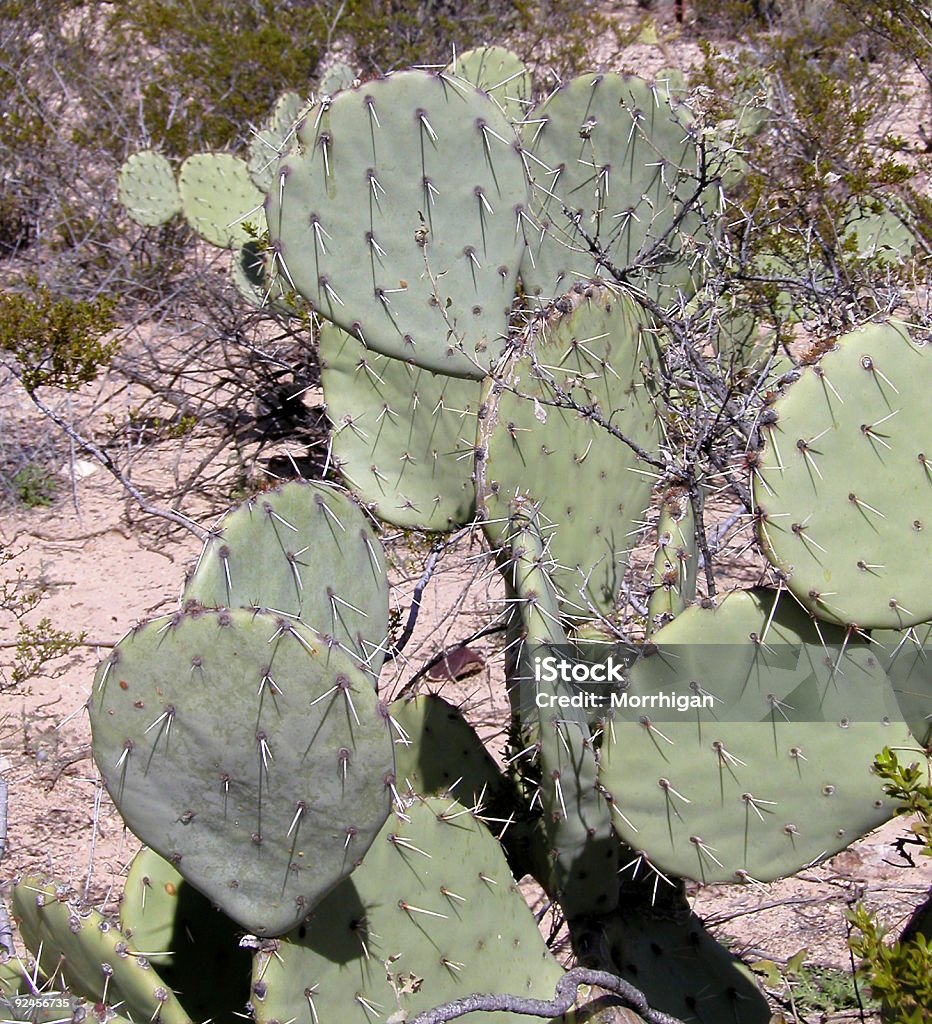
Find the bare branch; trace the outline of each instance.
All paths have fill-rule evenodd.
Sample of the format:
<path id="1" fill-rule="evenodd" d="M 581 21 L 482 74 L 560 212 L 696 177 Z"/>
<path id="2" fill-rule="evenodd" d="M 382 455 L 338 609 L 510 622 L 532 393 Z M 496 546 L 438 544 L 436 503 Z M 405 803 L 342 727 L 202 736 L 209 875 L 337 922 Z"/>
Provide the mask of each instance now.
<path id="1" fill-rule="evenodd" d="M 457 999 L 419 1014 L 411 1020 L 409 1024 L 443 1024 L 472 1012 L 508 1012 L 544 1018 L 556 1018 L 567 1012 L 575 1004 L 577 988 L 581 985 L 597 986 L 613 994 L 620 1004 L 638 1012 L 648 1024 L 683 1024 L 679 1019 L 651 1008 L 643 993 L 629 983 L 609 972 L 580 968 L 574 968 L 563 975 L 556 985 L 553 1000 L 545 1000 L 502 994 L 478 993 Z"/>

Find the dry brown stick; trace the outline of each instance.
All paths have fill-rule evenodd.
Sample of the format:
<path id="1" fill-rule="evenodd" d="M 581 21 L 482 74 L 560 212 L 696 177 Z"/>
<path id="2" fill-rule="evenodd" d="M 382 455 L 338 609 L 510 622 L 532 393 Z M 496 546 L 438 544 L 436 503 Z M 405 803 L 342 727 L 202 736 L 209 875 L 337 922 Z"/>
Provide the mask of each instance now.
<path id="1" fill-rule="evenodd" d="M 644 994 L 628 982 L 608 972 L 576 967 L 563 975 L 557 983 L 552 1001 L 504 994 L 478 993 L 460 998 L 421 1013 L 412 1019 L 410 1024 L 444 1024 L 474 1011 L 491 1012 L 503 1011 L 545 1018 L 556 1018 L 566 1013 L 574 1005 L 577 988 L 581 985 L 597 986 L 611 993 L 624 1005 L 640 1014 L 648 1024 L 683 1024 L 679 1019 L 651 1008 Z"/>

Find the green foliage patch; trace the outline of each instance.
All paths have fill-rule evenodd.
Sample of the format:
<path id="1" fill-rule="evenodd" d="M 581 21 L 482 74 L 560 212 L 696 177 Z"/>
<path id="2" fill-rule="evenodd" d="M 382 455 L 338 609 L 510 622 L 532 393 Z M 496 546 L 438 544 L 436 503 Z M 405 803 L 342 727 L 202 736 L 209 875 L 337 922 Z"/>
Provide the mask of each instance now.
<path id="1" fill-rule="evenodd" d="M 94 380 L 100 371 L 107 366 L 117 350 L 117 341 L 103 338 L 115 329 L 115 299 L 102 297 L 91 300 L 79 300 L 55 296 L 49 288 L 33 279 L 26 282 L 29 292 L 6 292 L 0 295 L 0 351 L 10 353 L 16 361 L 20 378 L 25 389 L 31 391 L 43 386 L 52 386 L 71 391 Z"/>

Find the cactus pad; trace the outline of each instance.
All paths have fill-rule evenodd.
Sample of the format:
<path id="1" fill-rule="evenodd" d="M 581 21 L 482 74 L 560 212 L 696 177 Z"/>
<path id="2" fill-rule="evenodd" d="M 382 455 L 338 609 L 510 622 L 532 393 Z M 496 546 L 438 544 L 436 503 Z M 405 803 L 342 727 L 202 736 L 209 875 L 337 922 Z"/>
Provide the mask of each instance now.
<path id="1" fill-rule="evenodd" d="M 14 995 L 0 995 L 0 1013 L 5 1024 L 20 1022 L 24 1024 L 83 1024 L 88 1021 L 105 1021 L 109 1024 L 135 1024 L 126 1018 L 117 1014 L 113 1008 L 100 1003 L 95 999 L 88 1001 L 64 992 L 41 989 L 37 996 L 32 994 L 19 999 Z"/>
<path id="2" fill-rule="evenodd" d="M 24 941 L 37 961 L 40 974 L 51 981 L 60 977 L 71 991 L 95 1002 L 121 1004 L 130 1018 L 149 1020 L 158 1016 L 164 1024 L 190 1024 L 188 1016 L 177 999 L 143 954 L 136 952 L 122 932 L 98 912 L 82 905 L 68 888 L 44 878 L 25 876 L 13 887 L 12 910 Z"/>
<path id="3" fill-rule="evenodd" d="M 610 807 L 600 791 L 596 753 L 586 711 L 558 701 L 571 696 L 571 686 L 559 680 L 548 682 L 536 674 L 534 664 L 537 656 L 567 652 L 567 640 L 560 623 L 557 593 L 551 579 L 554 564 L 541 534 L 539 518 L 525 506 L 519 505 L 509 543 L 513 561 L 505 567 L 507 590 L 515 595 L 512 606 L 522 622 L 521 637 L 518 647 L 517 671 L 509 674 L 509 687 L 519 689 L 524 721 L 532 725 L 522 743 L 534 743 L 538 749 L 539 795 L 549 866 L 547 885 L 556 895 L 568 919 L 584 914 L 609 912 L 616 906 L 618 895 L 618 845 L 613 832 Z"/>
<path id="4" fill-rule="evenodd" d="M 249 997 L 248 979 L 251 959 L 249 951 L 239 946 L 240 929 L 199 892 L 171 865 L 151 849 L 144 847 L 131 862 L 120 905 L 120 927 L 135 949 L 144 950 L 149 961 L 158 970 L 193 1020 L 228 1019 L 243 1011 Z"/>
<path id="5" fill-rule="evenodd" d="M 329 417 L 333 425 L 332 450 L 333 461 L 353 491 L 378 518 L 404 528 L 446 531 L 468 522 L 474 513 L 473 453 L 480 388 L 477 382 L 446 377 L 370 351 L 343 330 L 327 324 L 320 335 L 321 380 Z"/>
<path id="6" fill-rule="evenodd" d="M 506 780 L 476 733 L 458 709 L 436 694 L 422 694 L 409 699 L 400 698 L 390 705 L 390 713 L 402 737 L 395 740 L 395 761 L 396 783 L 402 791 L 409 789 L 422 795 L 451 794 L 462 804 L 472 807 L 498 802 L 500 811 L 513 795 Z"/>
<path id="7" fill-rule="evenodd" d="M 236 250 L 231 261 L 231 278 L 236 288 L 251 306 L 268 310 L 281 317 L 299 317 L 303 312 L 301 300 L 295 301 L 294 292 L 280 274 L 274 272 L 269 250 L 258 240 L 249 240 Z"/>
<path id="8" fill-rule="evenodd" d="M 254 237 L 246 228 L 247 223 L 257 227 L 261 224 L 263 195 L 252 182 L 245 162 L 227 153 L 199 153 L 188 157 L 182 165 L 179 174 L 179 185 L 184 215 L 193 229 L 206 241 L 221 248 L 236 248 Z"/>
<path id="9" fill-rule="evenodd" d="M 653 637 L 658 649 L 631 669 L 628 707 L 618 708 L 605 727 L 600 775 L 619 812 L 613 822 L 624 840 L 665 871 L 703 881 L 772 880 L 841 849 L 888 818 L 894 809 L 869 768 L 878 749 L 908 743 L 908 732 L 897 719 L 896 701 L 877 660 L 867 644 L 844 643 L 844 632 L 824 625 L 818 631 L 786 593 L 775 606 L 773 592 L 732 592 L 716 609 L 689 607 Z M 662 710 L 662 695 L 700 699 L 709 694 L 713 707 Z"/>
<path id="10" fill-rule="evenodd" d="M 384 656 L 388 623 L 388 584 L 383 550 L 362 512 L 343 492 L 326 485 L 290 482 L 273 491 L 265 491 L 228 512 L 208 539 L 181 599 L 210 607 L 261 607 L 301 619 L 367 663 L 373 675 L 377 676 Z"/>
<path id="11" fill-rule="evenodd" d="M 553 578 L 564 600 L 563 614 L 590 619 L 612 609 L 642 515 L 650 500 L 651 470 L 621 438 L 613 436 L 588 413 L 596 412 L 601 420 L 651 453 L 659 442 L 659 416 L 652 399 L 648 375 L 654 346 L 650 331 L 630 299 L 592 288 L 570 297 L 579 304 L 571 312 L 546 319 L 527 342 L 525 350 L 511 368 L 508 389 L 501 393 L 496 414 L 482 420 L 492 426 L 487 438 L 484 495 L 487 519 L 485 529 L 493 544 L 499 544 L 507 526 L 510 502 L 518 495 L 528 495 L 539 504 L 541 522 L 552 524 L 547 537 L 554 567 Z M 487 409 L 494 405 L 498 387 L 491 384 L 482 401 Z"/>
<path id="12" fill-rule="evenodd" d="M 352 87 L 356 79 L 356 73 L 350 65 L 339 61 L 329 66 L 320 78 L 318 93 L 322 95 L 331 96 L 338 92 Z"/>
<path id="13" fill-rule="evenodd" d="M 354 868 L 387 816 L 389 801 L 385 778 L 393 768 L 391 736 L 368 674 L 323 636 L 292 620 L 248 609 L 209 611 L 198 607 L 150 622 L 131 631 L 100 666 L 89 703 L 94 754 L 109 791 L 130 829 L 242 926 L 259 935 L 280 933 L 294 926 L 323 894 Z"/>
<path id="14" fill-rule="evenodd" d="M 871 633 L 872 649 L 879 657 L 881 665 L 889 678 L 902 715 L 917 742 L 926 749 L 932 748 L 932 623 L 924 623 L 905 631 L 876 630 Z"/>
<path id="15" fill-rule="evenodd" d="M 248 174 L 254 185 L 264 194 L 268 192 L 272 184 L 274 167 L 293 139 L 295 127 L 310 104 L 297 93 L 288 90 L 278 98 L 265 127 L 254 132 L 249 144 L 247 160 Z"/>
<path id="16" fill-rule="evenodd" d="M 304 1024 L 333 1021 L 377 1021 L 405 1019 L 444 1002 L 477 991 L 508 991 L 517 995 L 549 998 L 563 971 L 545 945 L 534 920 L 510 874 L 501 849 L 485 827 L 454 801 L 427 797 L 407 808 L 404 820 L 390 819 L 353 875 L 331 892 L 299 929 L 267 950 L 260 950 L 255 959 L 252 1000 L 257 1024 L 285 1021 Z M 463 1018 L 476 1024 L 515 1024 L 526 1019 L 517 1015 L 482 1013 Z"/>
<path id="17" fill-rule="evenodd" d="M 754 479 L 754 495 L 761 514 L 761 539 L 766 555 L 782 573 L 795 596 L 819 618 L 860 627 L 901 629 L 932 618 L 932 588 L 917 567 L 929 563 L 932 545 L 932 450 L 928 443 L 928 397 L 932 390 L 932 357 L 928 346 L 913 341 L 902 323 L 873 324 L 838 339 L 837 346 L 802 374 L 771 407 L 774 420 L 764 429 L 765 443 Z"/>
<path id="18" fill-rule="evenodd" d="M 131 155 L 121 167 L 118 178 L 118 197 L 131 219 L 140 226 L 156 226 L 164 224 L 181 211 L 181 197 L 171 164 L 165 156 L 152 150 L 145 150 Z"/>
<path id="19" fill-rule="evenodd" d="M 605 942 L 621 976 L 644 992 L 651 1006 L 671 1015 L 684 1024 L 705 1024 L 712 1021 L 733 1024 L 770 1024 L 772 1019 L 769 1005 L 751 971 L 713 938 L 694 914 L 686 914 L 680 919 L 665 919 L 657 915 L 625 912 L 606 924 Z"/>
<path id="20" fill-rule="evenodd" d="M 656 297 L 671 285 L 692 291 L 689 267 L 691 236 L 701 233 L 701 218 L 691 211 L 676 222 L 695 193 L 698 158 L 690 111 L 669 99 L 666 90 L 635 77 L 615 74 L 587 74 L 566 83 L 528 113 L 523 133 L 532 185 L 533 225 L 522 221 L 529 247 L 520 271 L 527 292 L 548 300 L 563 293 L 580 280 L 608 273 L 596 264 L 585 236 L 621 271 L 632 269 L 625 279 Z"/>
<path id="21" fill-rule="evenodd" d="M 657 541 L 654 562 L 654 575 L 648 607 L 648 633 L 670 621 L 695 599 L 699 553 L 695 532 L 695 519 L 688 492 L 682 487 L 667 490 L 662 498 L 657 530 Z"/>
<path id="22" fill-rule="evenodd" d="M 469 83 L 487 93 L 498 105 L 511 122 L 521 122 L 531 107 L 533 90 L 530 72 L 518 56 L 506 49 L 498 46 L 482 46 L 457 55 L 444 71 L 444 75 Z"/>
<path id="23" fill-rule="evenodd" d="M 527 202 L 527 186 L 513 131 L 495 103 L 476 89 L 423 72 L 410 71 L 372 82 L 324 101 L 308 113 L 294 148 L 281 161 L 267 203 L 268 228 L 284 274 L 318 311 L 377 351 L 443 374 L 481 378 L 502 349 L 523 244 L 515 232 L 515 210 Z"/>

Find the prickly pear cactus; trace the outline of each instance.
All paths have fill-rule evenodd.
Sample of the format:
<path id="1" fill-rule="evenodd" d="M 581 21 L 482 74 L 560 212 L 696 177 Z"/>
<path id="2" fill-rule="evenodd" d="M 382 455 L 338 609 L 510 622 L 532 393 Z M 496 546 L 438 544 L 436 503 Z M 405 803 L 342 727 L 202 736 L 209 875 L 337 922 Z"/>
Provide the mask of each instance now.
<path id="1" fill-rule="evenodd" d="M 308 623 L 365 664 L 376 678 L 385 653 L 388 622 L 388 585 L 384 554 L 371 526 L 359 509 L 342 491 L 328 485 L 293 482 L 257 495 L 228 512 L 208 537 L 193 573 L 182 594 L 183 605 L 190 601 L 209 607 L 248 607 L 269 609 Z"/>
<path id="2" fill-rule="evenodd" d="M 98 912 L 82 906 L 68 887 L 40 877 L 26 876 L 13 887 L 12 910 L 24 941 L 37 961 L 39 974 L 51 982 L 62 981 L 74 994 L 97 1002 L 122 1006 L 129 1017 L 147 1020 L 157 1018 L 168 1024 L 190 1024 L 190 1019 L 178 1000 L 144 955 L 131 946 L 125 935 Z"/>
<path id="3" fill-rule="evenodd" d="M 430 73 L 409 70 L 341 93 L 311 109 L 297 134 L 297 143 L 279 164 L 267 203 L 267 222 L 282 273 L 322 314 L 375 350 L 442 374 L 481 378 L 502 352 L 523 244 L 514 231 L 516 208 L 527 204 L 527 185 L 513 130 L 495 103 L 484 94 Z"/>
<path id="4" fill-rule="evenodd" d="M 394 769 L 388 719 L 375 694 L 369 673 L 321 635 L 292 619 L 250 609 L 215 610 L 193 609 L 152 621 L 131 631 L 99 667 L 89 703 L 94 753 L 106 785 L 129 828 L 239 924 L 257 935 L 279 934 L 294 926 L 363 856 L 389 812 L 387 780 Z"/>
<path id="5" fill-rule="evenodd" d="M 357 76 L 355 70 L 345 62 L 337 61 L 329 66 L 320 78 L 318 90 L 319 95 L 332 96 L 339 91 L 351 88 Z"/>
<path id="6" fill-rule="evenodd" d="M 142 226 L 158 226 L 166 223 L 182 209 L 180 193 L 171 164 L 165 156 L 153 150 L 145 150 L 131 155 L 121 167 L 118 178 L 118 197 L 132 220 Z"/>
<path id="7" fill-rule="evenodd" d="M 547 541 L 555 566 L 552 577 L 560 592 L 564 615 L 585 620 L 613 610 L 632 544 L 632 536 L 650 500 L 651 468 L 617 433 L 624 435 L 642 452 L 652 453 L 659 442 L 659 413 L 652 396 L 650 368 L 655 356 L 650 328 L 629 298 L 593 287 L 564 299 L 569 311 L 546 319 L 529 335 L 503 386 L 495 381 L 485 382 L 478 448 L 486 457 L 479 462 L 480 497 L 486 507 L 486 533 L 494 545 L 500 545 L 508 527 L 511 501 L 527 495 L 538 503 L 540 522 L 548 524 Z"/>
<path id="8" fill-rule="evenodd" d="M 904 324 L 892 322 L 867 326 L 838 339 L 836 346 L 802 374 L 771 407 L 764 433 L 765 443 L 752 485 L 761 520 L 760 539 L 766 555 L 781 572 L 795 597 L 821 619 L 863 628 L 902 629 L 932 618 L 932 589 L 917 566 L 930 563 L 932 519 L 932 452 L 928 443 L 927 399 L 932 390 L 932 362 L 928 347 L 913 340 Z"/>
<path id="9" fill-rule="evenodd" d="M 456 55 L 443 74 L 452 80 L 470 83 L 488 94 L 499 106 L 507 118 L 514 123 L 521 122 L 527 114 L 533 103 L 533 87 L 530 73 L 525 64 L 513 53 L 499 46 L 482 46 Z"/>
<path id="10" fill-rule="evenodd" d="M 568 653 L 567 639 L 560 624 L 558 594 L 551 579 L 553 560 L 536 514 L 526 504 L 517 507 L 508 541 L 512 559 L 503 567 L 514 613 L 519 617 L 521 629 L 516 671 L 509 675 L 509 688 L 520 691 L 520 704 L 529 727 L 525 741 L 537 746 L 538 798 L 543 811 L 543 831 L 552 872 L 549 884 L 567 917 L 610 912 L 617 904 L 618 845 L 612 828 L 611 809 L 600 789 L 596 752 L 586 712 L 570 703 L 573 687 L 558 679 L 549 679 L 535 668 L 541 658 Z"/>
<path id="11" fill-rule="evenodd" d="M 248 147 L 247 168 L 249 176 L 255 186 L 264 194 L 271 188 L 274 168 L 283 153 L 291 143 L 298 123 L 310 104 L 296 92 L 286 91 L 277 99 L 265 127 L 254 132 Z"/>
<path id="12" fill-rule="evenodd" d="M 751 971 L 713 938 L 694 914 L 687 909 L 682 916 L 665 918 L 640 912 L 620 914 L 606 925 L 604 940 L 621 976 L 644 992 L 651 1006 L 672 1015 L 684 1024 L 704 1024 L 711 1021 L 739 1024 L 771 1024 L 771 1010 Z"/>
<path id="13" fill-rule="evenodd" d="M 299 317 L 305 312 L 303 302 L 295 297 L 293 290 L 281 275 L 275 272 L 270 252 L 264 244 L 256 240 L 249 240 L 235 250 L 231 263 L 231 280 L 244 299 L 253 307 L 267 310 L 281 317 Z"/>
<path id="14" fill-rule="evenodd" d="M 478 382 L 447 377 L 371 351 L 343 330 L 328 324 L 320 332 L 321 382 L 332 428 L 332 458 L 344 479 L 371 512 L 384 521 L 405 528 L 446 531 L 470 521 L 476 508 L 472 464 L 480 390 Z"/>
<path id="15" fill-rule="evenodd" d="M 9 997 L 18 994 L 29 988 L 27 972 L 24 965 L 14 962 L 12 958 L 0 963 L 0 1006 L 5 1010 L 9 1008 L 9 1003 L 3 1002 Z"/>
<path id="16" fill-rule="evenodd" d="M 227 153 L 198 153 L 187 158 L 181 166 L 178 182 L 184 216 L 195 231 L 208 242 L 222 248 L 237 248 L 254 237 L 247 229 L 247 224 L 258 226 L 261 221 L 263 193 L 254 185 L 245 162 Z"/>
<path id="17" fill-rule="evenodd" d="M 669 99 L 666 91 L 635 77 L 612 74 L 590 74 L 568 81 L 527 114 L 522 133 L 532 188 L 532 220 L 518 220 L 529 247 L 520 272 L 527 292 L 547 302 L 567 291 L 577 280 L 610 275 L 605 267 L 595 264 L 591 244 L 631 283 L 655 297 L 671 294 L 674 287 L 689 292 L 694 288 L 690 270 L 692 238 L 702 233 L 701 219 L 692 210 L 683 216 L 684 208 L 696 193 L 699 159 L 689 109 Z M 705 201 L 711 203 L 713 188 Z"/>
<path id="18" fill-rule="evenodd" d="M 626 702 L 605 725 L 599 777 L 620 812 L 613 821 L 623 839 L 663 870 L 704 882 L 773 880 L 843 848 L 887 819 L 894 810 L 869 768 L 876 750 L 908 743 L 908 732 L 899 717 L 893 692 L 871 648 L 826 625 L 816 628 L 786 594 L 777 601 L 773 592 L 755 591 L 730 593 L 717 608 L 690 607 L 652 637 L 657 650 L 632 668 Z"/>
<path id="19" fill-rule="evenodd" d="M 502 810 L 516 795 L 476 733 L 458 709 L 436 694 L 420 694 L 409 699 L 401 698 L 393 702 L 389 708 L 395 729 L 395 766 L 396 784 L 401 792 L 411 791 L 424 795 L 450 794 L 467 807 L 495 807 L 494 814 Z"/>
<path id="20" fill-rule="evenodd" d="M 80 1024 L 84 1022 L 106 1020 L 107 1024 L 134 1024 L 129 1019 L 116 1013 L 114 1007 L 105 1005 L 94 999 L 89 1001 L 73 995 L 68 992 L 43 989 L 38 993 L 19 996 L 0 996 L 0 1011 L 5 1022 L 21 1022 L 25 1024 Z"/>
<path id="21" fill-rule="evenodd" d="M 170 864 L 153 850 L 144 847 L 134 858 L 128 872 L 120 905 L 119 927 L 135 949 L 145 950 L 147 958 L 175 994 L 192 1020 L 229 1019 L 243 1011 L 249 998 L 250 951 L 239 945 L 241 929 L 197 890 Z"/>
<path id="22" fill-rule="evenodd" d="M 407 807 L 403 817 L 389 819 L 361 866 L 325 898 L 302 925 L 286 937 L 259 950 L 253 963 L 252 1000 L 257 1024 L 285 1021 L 303 1024 L 342 1020 L 402 1020 L 464 994 L 480 991 L 505 991 L 524 996 L 550 998 L 563 971 L 547 948 L 507 866 L 500 847 L 482 823 L 451 798 L 424 798 Z M 463 1018 L 475 1024 L 515 1024 L 526 1019 L 516 1014 L 476 1014 Z"/>
<path id="23" fill-rule="evenodd" d="M 909 727 L 916 742 L 926 750 L 932 748 L 932 623 L 924 623 L 904 631 L 876 630 L 871 633 L 872 649 L 877 656 L 891 683 L 902 716 Z"/>
<path id="24" fill-rule="evenodd" d="M 695 533 L 695 518 L 688 493 L 683 487 L 669 489 L 662 497 L 657 530 L 657 541 L 654 562 L 653 589 L 649 598 L 647 631 L 649 633 L 671 621 L 695 599 L 699 554 Z"/>

